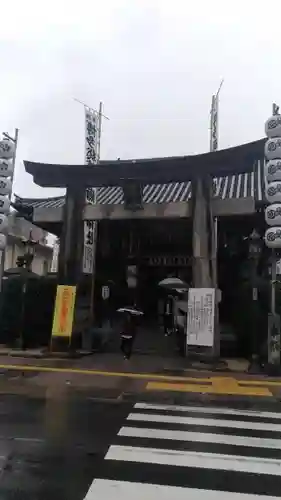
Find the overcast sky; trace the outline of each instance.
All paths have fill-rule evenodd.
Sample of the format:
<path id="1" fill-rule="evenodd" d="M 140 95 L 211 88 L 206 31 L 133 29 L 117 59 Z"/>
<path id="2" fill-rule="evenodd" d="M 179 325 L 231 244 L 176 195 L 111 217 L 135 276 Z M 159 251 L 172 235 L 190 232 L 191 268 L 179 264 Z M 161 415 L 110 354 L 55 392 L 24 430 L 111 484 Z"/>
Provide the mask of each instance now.
<path id="1" fill-rule="evenodd" d="M 13 13 L 5 0 L 0 0 L 1 8 L 0 55 L 1 66 L 0 87 L 0 130 L 12 132 L 15 126 L 20 129 L 15 186 L 15 192 L 23 196 L 46 196 L 58 193 L 54 190 L 44 190 L 34 185 L 31 177 L 26 174 L 22 163 L 24 159 L 43 162 L 82 163 L 84 155 L 84 108 L 72 100 L 75 97 L 97 108 L 100 100 L 104 101 L 104 111 L 111 121 L 104 121 L 101 148 L 101 159 L 131 158 L 191 154 L 207 151 L 209 144 L 209 113 L 212 94 L 216 92 L 222 77 L 225 81 L 221 92 L 220 107 L 220 149 L 258 139 L 264 134 L 264 122 L 270 114 L 273 100 L 281 104 L 280 29 L 277 23 L 281 14 L 281 0 L 270 1 L 269 8 L 260 0 L 213 1 L 167 0 L 50 0 L 43 2 L 36 0 L 13 0 Z"/>

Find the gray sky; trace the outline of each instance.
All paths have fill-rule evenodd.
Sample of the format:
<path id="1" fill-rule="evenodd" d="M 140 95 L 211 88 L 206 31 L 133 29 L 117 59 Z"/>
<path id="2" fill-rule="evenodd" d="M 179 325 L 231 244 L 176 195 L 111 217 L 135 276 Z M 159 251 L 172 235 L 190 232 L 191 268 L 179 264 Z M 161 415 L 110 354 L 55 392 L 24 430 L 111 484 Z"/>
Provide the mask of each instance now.
<path id="1" fill-rule="evenodd" d="M 84 108 L 73 101 L 73 96 L 96 108 L 101 99 L 110 121 L 104 121 L 101 150 L 102 159 L 129 158 L 191 154 L 207 151 L 209 144 L 209 113 L 212 93 L 216 91 L 222 77 L 226 80 L 221 93 L 220 108 L 220 149 L 260 138 L 264 133 L 264 121 L 268 118 L 273 100 L 281 104 L 280 63 L 280 30 L 277 24 L 281 14 L 281 2 L 272 0 L 268 9 L 261 0 L 212 1 L 168 0 L 50 0 L 43 2 L 36 0 L 13 0 L 13 13 L 9 12 L 6 1 L 0 0 L 2 10 L 8 14 L 1 23 L 0 44 L 1 75 L 0 80 L 0 130 L 12 132 L 14 127 L 20 127 L 20 136 L 15 184 L 15 192 L 23 196 L 46 196 L 58 193 L 54 190 L 44 190 L 34 185 L 30 176 L 25 174 L 22 159 L 45 162 L 82 163 L 84 155 Z"/>

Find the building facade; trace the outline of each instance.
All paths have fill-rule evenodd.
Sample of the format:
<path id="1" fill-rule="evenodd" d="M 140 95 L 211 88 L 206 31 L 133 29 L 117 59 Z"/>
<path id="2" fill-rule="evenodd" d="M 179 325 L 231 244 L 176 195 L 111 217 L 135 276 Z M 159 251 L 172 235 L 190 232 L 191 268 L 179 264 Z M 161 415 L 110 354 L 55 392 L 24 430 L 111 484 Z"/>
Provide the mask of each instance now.
<path id="1" fill-rule="evenodd" d="M 26 250 L 25 241 L 29 239 L 29 238 L 36 242 L 34 249 L 34 256 L 31 269 L 33 272 L 39 275 L 45 275 L 51 271 L 51 266 L 53 251 L 52 247 L 48 245 L 47 239 L 48 233 L 39 227 L 24 219 L 17 216 L 16 211 L 9 215 L 9 225 L 7 241 L 7 245 L 5 253 L 5 259 L 4 270 L 17 267 L 17 259 L 24 254 Z"/>

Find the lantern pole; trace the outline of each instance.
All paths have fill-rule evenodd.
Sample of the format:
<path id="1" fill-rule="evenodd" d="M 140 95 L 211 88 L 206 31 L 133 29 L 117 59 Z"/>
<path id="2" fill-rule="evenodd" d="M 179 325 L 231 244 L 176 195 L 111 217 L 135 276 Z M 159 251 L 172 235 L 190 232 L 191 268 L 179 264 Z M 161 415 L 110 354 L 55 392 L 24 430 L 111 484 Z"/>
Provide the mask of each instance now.
<path id="1" fill-rule="evenodd" d="M 265 157 L 267 161 L 265 168 L 265 174 L 266 182 L 265 193 L 268 203 L 265 212 L 265 217 L 268 227 L 265 233 L 265 243 L 267 247 L 271 249 L 270 312 L 268 316 L 268 369 L 273 373 L 280 372 L 280 348 L 281 344 L 280 325 L 280 316 L 276 310 L 276 297 L 277 255 L 281 248 L 281 224 L 280 220 L 281 208 L 281 117 L 279 113 L 279 107 L 274 103 L 272 107 L 272 116 L 266 121 L 265 128 L 266 135 L 268 139 L 265 145 Z"/>
<path id="2" fill-rule="evenodd" d="M 276 250 L 272 248 L 272 255 L 271 276 L 271 312 L 274 317 L 276 313 L 276 267 L 277 261 Z M 278 116 L 279 114 L 279 106 L 278 106 L 274 103 L 273 102 L 272 109 L 272 115 L 274 116 Z"/>
<path id="3" fill-rule="evenodd" d="M 15 168 L 16 156 L 18 142 L 19 130 L 18 128 L 15 128 L 15 133 L 14 137 L 11 137 L 7 132 L 3 132 L 2 134 L 6 140 L 9 140 L 15 144 L 15 147 L 13 156 L 12 161 L 12 173 L 10 177 L 11 179 L 11 185 L 13 186 Z M 5 266 L 5 261 L 6 249 L 5 249 L 1 252 L 0 273 L 0 294 L 2 290 L 2 284 Z M 12 195 L 12 190 L 11 190 L 7 197 L 10 203 Z M 8 232 L 9 228 L 9 226 L 7 230 Z"/>

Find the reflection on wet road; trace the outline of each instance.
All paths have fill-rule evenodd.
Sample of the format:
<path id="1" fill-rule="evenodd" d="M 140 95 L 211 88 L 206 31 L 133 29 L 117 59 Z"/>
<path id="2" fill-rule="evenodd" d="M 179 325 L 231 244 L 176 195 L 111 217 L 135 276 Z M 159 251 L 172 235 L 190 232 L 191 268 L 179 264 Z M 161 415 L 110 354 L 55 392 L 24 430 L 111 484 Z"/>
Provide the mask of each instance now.
<path id="1" fill-rule="evenodd" d="M 0 500 L 125 500 L 134 498 L 138 500 L 276 500 L 280 498 L 281 484 L 281 413 L 280 402 L 273 405 L 245 402 L 212 400 L 203 402 L 173 401 L 145 401 L 144 395 L 137 394 L 121 397 L 109 392 L 97 391 L 89 388 L 80 392 L 69 386 L 54 384 L 35 396 L 17 393 L 0 395 Z"/>
<path id="2" fill-rule="evenodd" d="M 116 435 L 130 408 L 130 404 L 120 404 L 113 402 L 96 402 L 87 397 L 79 398 L 66 397 L 57 395 L 53 398 L 32 398 L 15 395 L 1 395 L 0 406 L 0 496 L 1 500 L 30 500 L 39 499 L 82 500 L 85 496 L 94 476 L 98 475 L 101 463 L 109 445 Z"/>

